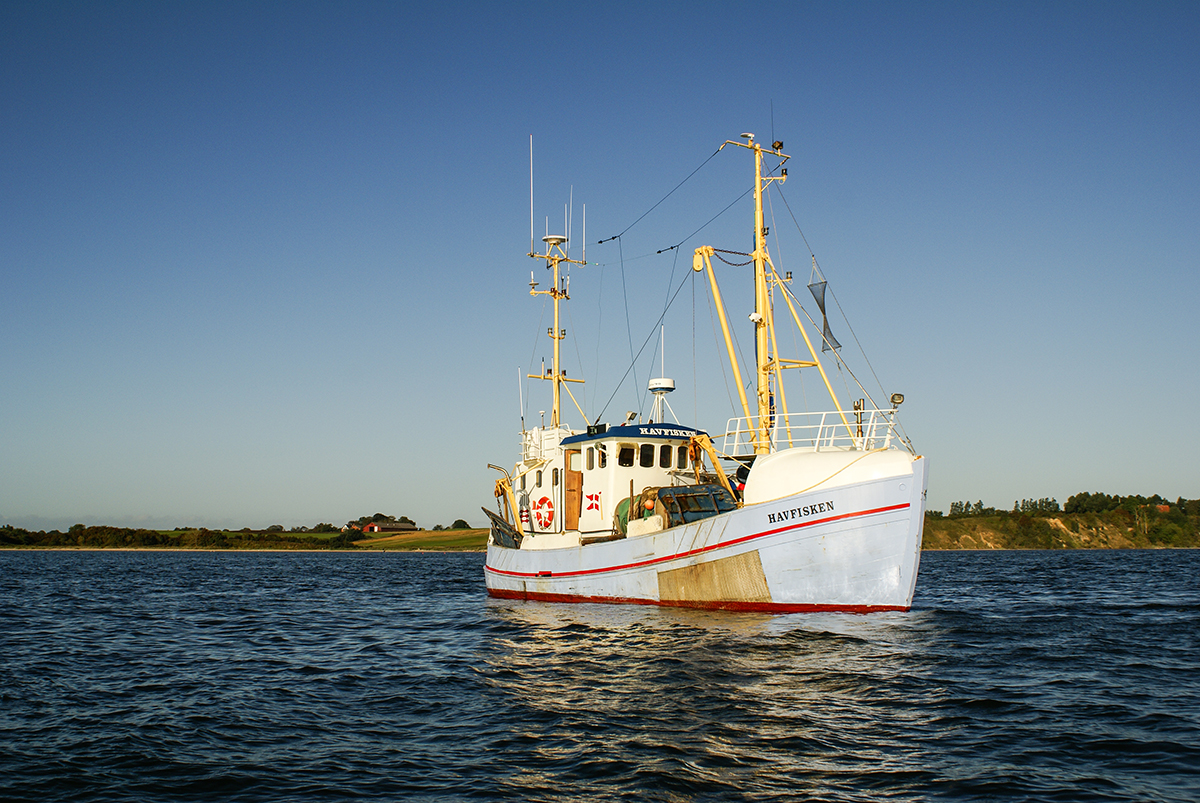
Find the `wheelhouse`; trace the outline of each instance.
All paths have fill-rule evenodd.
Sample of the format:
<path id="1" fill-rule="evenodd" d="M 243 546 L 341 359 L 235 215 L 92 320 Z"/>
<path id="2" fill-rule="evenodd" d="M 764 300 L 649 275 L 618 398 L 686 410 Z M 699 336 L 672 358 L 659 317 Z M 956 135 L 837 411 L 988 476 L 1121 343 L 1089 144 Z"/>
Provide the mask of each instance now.
<path id="1" fill-rule="evenodd" d="M 537 460 L 523 461 L 513 479 L 514 490 L 524 529 L 532 535 L 576 532 L 582 537 L 613 533 L 617 505 L 648 488 L 695 484 L 695 468 L 689 446 L 691 439 L 702 431 L 681 425 L 638 424 L 613 427 L 598 426 L 562 439 L 556 454 Z"/>

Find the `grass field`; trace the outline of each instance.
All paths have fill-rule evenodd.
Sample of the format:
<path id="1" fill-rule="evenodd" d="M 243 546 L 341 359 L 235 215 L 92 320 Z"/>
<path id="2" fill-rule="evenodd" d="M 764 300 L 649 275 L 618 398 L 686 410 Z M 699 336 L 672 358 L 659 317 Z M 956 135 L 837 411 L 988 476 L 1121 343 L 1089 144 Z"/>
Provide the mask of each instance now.
<path id="1" fill-rule="evenodd" d="M 371 550 L 410 551 L 485 551 L 489 531 L 485 529 L 468 529 L 466 530 L 420 531 L 359 540 L 354 542 L 359 548 Z"/>

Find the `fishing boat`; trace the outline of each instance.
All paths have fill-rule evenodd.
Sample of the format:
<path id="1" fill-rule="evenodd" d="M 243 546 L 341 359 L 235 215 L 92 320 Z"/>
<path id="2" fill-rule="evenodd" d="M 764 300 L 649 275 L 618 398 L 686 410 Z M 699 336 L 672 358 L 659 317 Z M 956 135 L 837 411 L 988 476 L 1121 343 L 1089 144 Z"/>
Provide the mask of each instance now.
<path id="1" fill-rule="evenodd" d="M 928 465 L 898 428 L 896 413 L 904 396 L 894 393 L 882 408 L 856 400 L 848 408 L 838 401 L 820 357 L 834 343 L 824 311 L 824 281 L 808 285 L 821 312 L 819 327 L 790 290 L 791 274 L 776 272 L 767 248 L 762 197 L 771 183 L 787 180 L 781 141 L 767 148 L 747 134 L 725 143 L 754 153 L 754 251 L 745 255 L 754 267 L 754 397 L 748 398 L 712 260 L 715 255 L 737 253 L 704 246 L 694 249 L 692 269 L 707 275 L 743 411 L 715 439 L 702 429 L 665 421 L 666 396 L 675 386 L 667 377 L 650 381 L 655 406 L 645 421 L 634 412 L 619 424 L 596 423 L 573 429 L 562 420 L 562 392 L 581 378 L 565 376 L 560 360 L 560 304 L 569 298 L 563 270 L 572 264 L 565 235 L 546 235 L 543 248 L 528 255 L 545 263 L 551 282 L 542 290 L 531 276 L 530 295 L 548 295 L 553 307 L 552 364 L 531 377 L 551 382 L 553 395 L 549 421 L 521 431 L 519 456 L 512 471 L 490 464 L 504 475 L 495 483 L 496 511 L 483 508 L 491 523 L 484 574 L 489 595 L 500 598 L 562 602 L 628 603 L 777 613 L 827 611 L 862 613 L 910 609 L 919 568 Z M 819 372 L 833 408 L 816 412 L 790 412 L 781 375 L 790 369 Z M 803 359 L 781 357 L 777 345 L 775 300 L 782 299 L 809 352 Z M 764 158 L 774 163 L 764 174 Z"/>

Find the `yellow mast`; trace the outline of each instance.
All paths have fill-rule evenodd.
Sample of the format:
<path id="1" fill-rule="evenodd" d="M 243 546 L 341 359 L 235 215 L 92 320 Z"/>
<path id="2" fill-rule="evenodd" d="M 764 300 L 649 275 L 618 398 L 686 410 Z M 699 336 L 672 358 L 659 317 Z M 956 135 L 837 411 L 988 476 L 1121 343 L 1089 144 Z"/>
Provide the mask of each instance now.
<path id="1" fill-rule="evenodd" d="M 560 342 L 566 337 L 566 330 L 560 328 L 560 318 L 559 301 L 569 299 L 569 283 L 564 285 L 559 266 L 563 263 L 583 265 L 587 263 L 567 258 L 564 248 L 566 237 L 559 235 L 548 235 L 542 238 L 546 245 L 545 254 L 531 253 L 527 255 L 533 258 L 545 260 L 553 275 L 553 285 L 547 290 L 537 290 L 537 283 L 531 271 L 530 295 L 549 295 L 553 300 L 553 326 L 548 329 L 548 335 L 553 341 L 552 367 L 546 376 L 529 374 L 528 378 L 536 378 L 553 381 L 553 400 L 551 426 L 558 429 L 561 421 L 560 406 L 562 382 L 574 382 L 583 383 L 583 379 L 568 379 L 560 367 Z"/>
<path id="2" fill-rule="evenodd" d="M 757 423 L 754 430 L 753 443 L 756 454 L 768 454 L 771 449 L 771 433 L 773 376 L 781 378 L 782 368 L 816 366 L 844 424 L 850 426 L 819 360 L 815 350 L 796 313 L 786 289 L 784 295 L 812 357 L 811 361 L 779 358 L 775 338 L 771 294 L 772 283 L 787 281 L 779 277 L 772 264 L 766 246 L 767 229 L 764 224 L 763 189 L 771 181 L 786 181 L 787 169 L 781 169 L 778 176 L 762 176 L 762 159 L 764 150 L 751 133 L 741 134 L 746 142 L 725 141 L 719 150 L 730 144 L 752 150 L 755 155 L 755 248 L 751 255 L 755 269 L 755 312 L 750 316 L 755 325 Z M 742 404 L 747 419 L 753 419 L 742 387 L 732 340 L 711 263 L 715 248 L 703 246 L 695 250 L 693 269 L 698 272 L 707 268 Z M 776 141 L 768 152 L 782 160 L 777 167 L 781 167 L 790 157 L 782 153 L 782 142 Z M 783 415 L 788 415 L 782 384 L 779 380 L 780 401 Z"/>
<path id="3" fill-rule="evenodd" d="M 762 197 L 764 186 L 771 181 L 785 182 L 787 175 L 786 169 L 780 175 L 764 177 L 762 173 L 763 146 L 755 141 L 752 132 L 741 135 L 747 142 L 726 141 L 721 147 L 730 144 L 751 149 L 755 156 L 755 182 L 754 189 L 755 211 L 755 247 L 752 256 L 755 272 L 755 311 L 751 318 L 755 325 L 757 394 L 758 422 L 754 439 L 755 454 L 767 454 L 770 450 L 770 425 L 772 400 L 771 383 L 772 366 L 769 348 L 770 338 L 770 302 L 766 266 L 768 262 Z M 774 142 L 771 152 L 785 162 L 790 158 L 781 152 L 783 142 Z"/>
<path id="4" fill-rule="evenodd" d="M 765 236 L 762 199 L 762 148 L 750 135 L 749 142 L 753 147 L 755 156 L 755 248 L 754 252 L 756 312 L 757 316 L 755 320 L 757 376 L 758 426 L 755 448 L 757 455 L 769 452 L 769 437 L 771 390 L 768 342 L 768 328 L 769 304 L 765 263 Z"/>

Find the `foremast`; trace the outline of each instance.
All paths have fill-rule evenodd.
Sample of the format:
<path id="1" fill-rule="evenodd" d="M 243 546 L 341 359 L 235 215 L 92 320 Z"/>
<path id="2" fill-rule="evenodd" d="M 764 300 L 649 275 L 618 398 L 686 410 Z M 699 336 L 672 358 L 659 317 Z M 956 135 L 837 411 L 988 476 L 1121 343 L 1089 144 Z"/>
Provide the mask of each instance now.
<path id="1" fill-rule="evenodd" d="M 560 343 L 566 336 L 566 330 L 560 327 L 560 301 L 569 300 L 569 275 L 564 277 L 560 268 L 562 263 L 584 265 L 584 261 L 570 259 L 565 251 L 566 237 L 559 235 L 548 235 L 542 238 L 547 247 L 544 253 L 529 252 L 528 257 L 545 260 L 547 269 L 551 270 L 553 283 L 549 289 L 537 290 L 538 283 L 531 270 L 530 295 L 549 295 L 553 302 L 553 326 L 547 330 L 553 344 L 552 367 L 541 374 L 528 374 L 528 378 L 553 381 L 553 402 L 551 414 L 551 427 L 557 429 L 561 422 L 561 391 L 568 382 L 583 383 L 583 378 L 567 378 L 560 365 Z M 578 403 L 567 388 L 567 392 L 578 409 Z M 580 407 L 580 414 L 585 416 Z"/>

